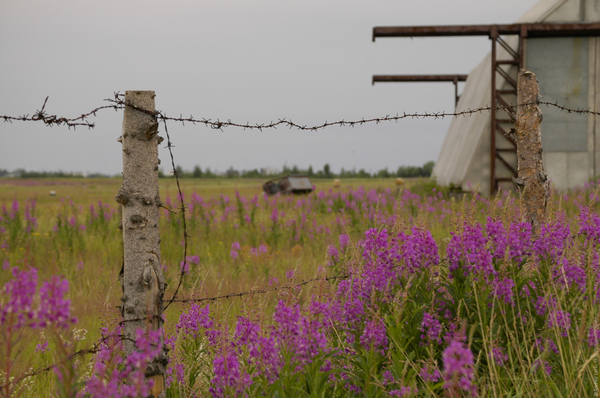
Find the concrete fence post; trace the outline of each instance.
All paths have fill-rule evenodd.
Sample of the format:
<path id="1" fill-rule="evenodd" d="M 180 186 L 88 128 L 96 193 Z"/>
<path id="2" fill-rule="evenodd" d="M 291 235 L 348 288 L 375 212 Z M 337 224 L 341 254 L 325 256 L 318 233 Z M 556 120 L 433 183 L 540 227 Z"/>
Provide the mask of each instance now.
<path id="1" fill-rule="evenodd" d="M 141 110 L 153 113 L 155 109 L 155 91 L 126 91 L 122 137 L 118 141 L 122 142 L 123 162 L 123 181 L 115 200 L 122 205 L 122 221 L 124 252 L 124 257 L 121 281 L 123 290 L 122 303 L 124 348 L 128 356 L 135 350 L 136 331 L 140 329 L 147 330 L 161 330 L 161 341 L 163 341 L 162 324 L 163 301 L 165 285 L 161 264 L 159 226 L 159 208 L 162 204 L 159 197 L 158 172 L 158 145 L 163 139 L 157 135 L 158 123 L 154 116 Z M 164 376 L 168 360 L 164 349 L 145 369 L 146 376 L 155 380 L 152 394 L 156 397 L 165 397 Z"/>
<path id="2" fill-rule="evenodd" d="M 544 171 L 542 155 L 541 124 L 543 118 L 541 109 L 537 105 L 539 94 L 539 86 L 537 78 L 531 71 L 521 69 L 518 74 L 517 101 L 517 109 L 515 130 L 516 134 L 517 150 L 518 178 L 513 179 L 521 194 L 522 221 L 531 223 L 534 236 L 538 235 L 540 224 L 545 221 L 545 213 L 548 194 L 548 185 L 547 176 Z"/>

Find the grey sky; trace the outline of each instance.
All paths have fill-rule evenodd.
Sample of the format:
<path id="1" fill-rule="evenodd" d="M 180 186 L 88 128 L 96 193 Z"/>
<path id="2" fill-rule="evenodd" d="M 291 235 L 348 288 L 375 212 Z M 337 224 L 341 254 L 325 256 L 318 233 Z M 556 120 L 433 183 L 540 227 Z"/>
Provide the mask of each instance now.
<path id="1" fill-rule="evenodd" d="M 57 0 L 0 0 L 0 115 L 20 115 L 38 110 L 46 96 L 50 96 L 46 111 L 70 118 L 99 106 L 115 91 L 155 89 L 157 108 L 169 114 L 258 123 L 285 118 L 308 125 L 343 119 L 352 120 L 405 112 L 454 110 L 452 83 L 370 84 L 372 74 L 468 73 L 491 48 L 487 38 L 380 39 L 373 44 L 371 37 L 373 26 L 406 25 L 512 23 L 537 0 L 408 0 L 168 0 Z M 196 164 L 218 170 L 280 167 L 284 164 L 320 169 L 328 161 L 334 170 L 357 167 L 375 171 L 386 166 L 394 170 L 400 165 L 418 165 L 437 158 L 450 119 L 442 120 L 413 120 L 352 128 L 332 127 L 315 133 L 282 129 L 254 132 L 229 128 L 222 132 L 200 126 L 169 124 L 176 162 L 189 170 Z M 76 131 L 24 122 L 0 123 L 0 168 L 118 173 L 122 165 L 120 146 L 116 141 L 121 129 L 122 113 L 109 110 L 98 113 L 94 130 L 79 127 Z M 162 148 L 160 156 L 166 166 L 167 152 Z"/>

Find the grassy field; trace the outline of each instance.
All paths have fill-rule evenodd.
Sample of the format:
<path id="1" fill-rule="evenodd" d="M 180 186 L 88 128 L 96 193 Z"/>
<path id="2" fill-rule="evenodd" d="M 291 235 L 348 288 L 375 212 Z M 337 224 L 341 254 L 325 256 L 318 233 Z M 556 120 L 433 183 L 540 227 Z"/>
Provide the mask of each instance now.
<path id="1" fill-rule="evenodd" d="M 332 180 L 315 180 L 316 191 L 309 196 L 265 197 L 261 191 L 262 180 L 230 179 L 182 179 L 182 188 L 188 212 L 188 270 L 180 297 L 206 297 L 293 284 L 319 276 L 350 274 L 364 278 L 371 264 L 363 254 L 366 231 L 387 229 L 390 234 L 407 234 L 397 261 L 405 268 L 410 261 L 402 256 L 411 240 L 425 230 L 433 241 L 419 241 L 416 251 L 434 242 L 441 259 L 423 279 L 424 286 L 447 277 L 446 293 L 460 278 L 452 277 L 451 255 L 457 236 L 467 236 L 467 230 L 496 221 L 503 223 L 509 240 L 523 231 L 510 229 L 521 219 L 518 198 L 502 195 L 494 200 L 467 195 L 462 200 L 424 180 L 409 180 L 399 191 L 393 179 L 346 180 L 334 190 Z M 0 284 L 11 280 L 10 267 L 36 267 L 43 282 L 58 274 L 68 280 L 72 314 L 79 319 L 67 337 L 80 349 L 98 340 L 101 328 L 118 324 L 121 289 L 117 278 L 122 264 L 122 239 L 119 227 L 119 207 L 113 199 L 120 186 L 120 179 L 6 180 L 0 180 L 0 263 L 4 264 Z M 370 395 L 383 396 L 403 387 L 405 395 L 442 396 L 445 384 L 419 379 L 406 363 L 414 363 L 391 352 L 415 350 L 413 355 L 426 355 L 442 369 L 442 345 L 427 342 L 428 351 L 403 340 L 393 342 L 394 336 L 406 336 L 397 323 L 390 324 L 387 317 L 402 311 L 391 307 L 374 290 L 372 300 L 383 300 L 380 304 L 366 305 L 386 324 L 390 350 L 380 358 L 368 350 L 339 341 L 333 346 L 363 355 L 378 376 L 366 376 L 357 370 L 333 374 L 341 378 L 322 382 L 324 396 Z M 492 350 L 491 344 L 502 345 L 502 351 L 532 363 L 543 357 L 511 350 L 508 335 L 489 340 L 485 333 L 498 333 L 497 326 L 478 332 L 475 327 L 491 315 L 480 312 L 498 292 L 489 288 L 509 278 L 518 290 L 531 281 L 517 272 L 526 264 L 554 264 L 545 253 L 529 248 L 528 261 L 514 256 L 514 245 L 502 255 L 493 254 L 497 244 L 492 232 L 486 230 L 480 252 L 490 252 L 496 271 L 463 282 L 472 289 L 489 289 L 467 299 L 460 295 L 444 307 L 453 315 L 442 328 L 449 332 L 461 327 L 463 320 L 476 329 L 467 329 L 469 346 Z M 293 289 L 210 303 L 211 320 L 227 330 L 246 317 L 262 324 L 277 315 L 282 302 L 304 308 L 316 298 L 334 300 L 341 288 L 336 284 L 316 283 Z M 247 385 L 214 390 L 219 382 L 216 362 L 220 354 L 212 352 L 201 370 L 209 382 L 175 379 L 169 393 L 173 397 L 208 393 L 210 387 L 213 396 L 236 395 L 243 391 L 251 395 L 270 396 L 277 383 L 256 376 L 252 385 L 261 390 Z M 183 234 L 180 216 L 163 209 L 161 215 L 161 254 L 170 298 L 178 280 L 183 254 Z M 25 330 L 12 376 L 55 363 L 59 358 L 55 341 L 45 331 Z M 552 195 L 549 209 L 550 219 L 568 226 L 575 239 L 581 227 L 580 208 L 587 205 L 595 215 L 594 185 L 576 191 Z M 523 381 L 522 365 L 512 374 L 501 375 L 487 360 L 476 357 L 481 395 L 504 396 L 501 388 L 518 393 L 532 387 Z M 16 391 L 26 396 L 48 396 L 56 394 L 55 376 L 49 371 L 25 380 Z M 556 299 L 580 301 L 596 289 L 596 264 L 579 264 L 588 275 L 582 292 L 563 291 L 551 283 Z M 168 208 L 180 207 L 174 179 L 160 179 L 160 196 Z M 166 312 L 167 333 L 178 334 L 177 323 L 190 306 L 175 304 Z M 409 310 L 413 335 L 424 333 L 425 303 Z M 570 257 L 598 252 L 582 239 L 564 246 Z M 189 348 L 182 336 L 173 347 L 179 358 L 173 362 L 184 366 L 186 352 L 196 352 L 202 344 Z M 575 355 L 573 348 L 554 366 L 582 366 L 586 359 L 593 359 L 587 351 L 571 361 L 566 355 Z M 573 336 L 583 336 L 596 320 L 571 311 L 570 316 L 583 322 Z M 565 374 L 566 369 L 557 380 L 576 387 L 574 391 L 588 391 L 579 378 Z M 81 381 L 92 374 L 89 358 L 78 358 L 77 367 Z M 412 283 L 389 286 L 397 295 L 416 294 Z M 291 371 L 278 394 L 288 395 L 292 384 L 298 383 L 297 374 Z M 460 268 L 472 263 L 472 254 L 463 244 Z M 384 372 L 393 372 L 398 388 L 385 387 Z M 361 331 L 369 325 L 370 316 L 352 327 Z M 432 307 L 441 305 L 434 296 L 422 292 Z M 509 321 L 504 315 L 518 310 L 502 307 L 498 319 Z M 48 340 L 51 349 L 43 354 L 35 348 Z M 363 381 L 350 383 L 342 377 L 347 373 Z M 354 369 L 358 364 L 345 363 L 331 362 Z M 351 333 L 341 328 L 326 333 Z M 529 335 L 523 340 L 530 344 L 536 339 Z M 309 388 L 299 395 L 311 395 Z M 418 262 L 427 262 L 421 253 Z M 190 378 L 191 370 L 182 371 Z M 467 289 L 462 295 L 474 294 Z M 481 318 L 473 322 L 475 313 Z"/>

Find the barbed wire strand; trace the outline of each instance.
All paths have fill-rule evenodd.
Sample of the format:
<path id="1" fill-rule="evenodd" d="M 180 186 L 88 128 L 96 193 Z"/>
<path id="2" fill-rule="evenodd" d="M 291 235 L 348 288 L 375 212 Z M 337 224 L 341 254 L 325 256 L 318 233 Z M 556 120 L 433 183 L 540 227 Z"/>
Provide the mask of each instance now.
<path id="1" fill-rule="evenodd" d="M 185 267 L 187 263 L 187 256 L 188 240 L 187 227 L 185 215 L 185 206 L 184 197 L 181 188 L 178 174 L 176 168 L 172 151 L 173 146 L 168 132 L 167 121 L 162 119 L 165 129 L 165 133 L 167 137 L 167 146 L 170 155 L 174 176 L 175 177 L 181 206 L 180 210 L 181 214 L 184 240 L 184 246 L 183 261 L 181 264 L 180 275 L 177 287 L 171 299 L 167 303 L 163 310 L 164 313 L 175 299 L 182 284 L 185 273 Z"/>
<path id="2" fill-rule="evenodd" d="M 535 105 L 544 105 L 557 108 L 568 113 L 585 114 L 600 116 L 600 111 L 580 108 L 571 108 L 558 104 L 558 102 L 538 101 L 510 106 L 499 105 L 495 107 L 487 106 L 455 112 L 430 112 L 398 113 L 394 116 L 388 116 L 350 121 L 342 120 L 334 122 L 326 122 L 319 125 L 309 126 L 299 124 L 287 119 L 279 119 L 275 122 L 266 123 L 244 124 L 232 122 L 229 118 L 227 121 L 213 120 L 204 118 L 196 119 L 192 114 L 189 118 L 179 117 L 168 117 L 165 112 L 157 111 L 153 112 L 129 105 L 140 111 L 151 114 L 162 121 L 166 120 L 183 123 L 202 124 L 209 127 L 223 131 L 227 127 L 236 127 L 244 129 L 257 130 L 261 131 L 265 129 L 274 128 L 281 126 L 307 131 L 315 131 L 336 125 L 341 126 L 353 126 L 371 123 L 377 124 L 387 121 L 396 121 L 404 119 L 417 119 L 430 118 L 439 119 L 449 117 L 471 116 L 478 113 L 495 111 L 514 111 L 518 106 Z M 99 111 L 105 109 L 113 109 L 117 111 L 124 108 L 125 104 L 121 98 L 122 94 L 116 92 L 113 99 L 104 99 L 111 105 L 102 106 L 74 118 L 60 117 L 56 115 L 48 115 L 44 110 L 48 96 L 41 110 L 36 111 L 31 118 L 28 114 L 21 116 L 14 116 L 0 115 L 0 119 L 4 119 L 5 122 L 20 121 L 40 121 L 49 126 L 58 125 L 66 125 L 70 127 L 85 126 L 91 129 L 95 127 L 95 123 L 88 122 L 88 118 L 95 115 Z"/>
<path id="3" fill-rule="evenodd" d="M 10 385 L 18 384 L 19 383 L 27 378 L 35 376 L 49 371 L 62 364 L 79 356 L 90 354 L 97 353 L 104 342 L 105 342 L 110 338 L 115 336 L 110 335 L 102 337 L 90 347 L 83 349 L 77 351 L 70 355 L 66 358 L 59 362 L 40 368 L 34 370 L 30 372 L 20 376 L 3 385 L 0 385 L 0 390 Z"/>
<path id="4" fill-rule="evenodd" d="M 280 286 L 268 288 L 246 291 L 211 297 L 194 298 L 184 299 L 176 299 L 175 302 L 188 303 L 194 302 L 195 303 L 209 301 L 217 301 L 223 299 L 229 299 L 238 297 L 242 297 L 250 295 L 261 294 L 278 291 L 284 291 L 299 288 L 313 282 L 327 282 L 337 280 L 347 279 L 353 275 L 351 274 L 343 274 L 343 275 L 324 277 L 320 277 L 304 280 L 301 283 Z"/>

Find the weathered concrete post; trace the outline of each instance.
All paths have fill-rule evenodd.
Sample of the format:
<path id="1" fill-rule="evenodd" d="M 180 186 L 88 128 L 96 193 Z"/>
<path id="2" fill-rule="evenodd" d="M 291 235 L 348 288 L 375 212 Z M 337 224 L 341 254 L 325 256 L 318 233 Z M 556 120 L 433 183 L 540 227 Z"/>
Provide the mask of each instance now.
<path id="1" fill-rule="evenodd" d="M 543 166 L 541 132 L 542 112 L 537 103 L 539 96 L 539 84 L 535 74 L 522 68 L 518 74 L 516 126 L 515 126 L 517 146 L 518 177 L 513 180 L 518 187 L 521 194 L 522 207 L 524 211 L 521 219 L 532 224 L 533 234 L 537 235 L 541 223 L 545 221 L 545 213 L 548 194 L 548 182 Z"/>
<path id="2" fill-rule="evenodd" d="M 122 205 L 122 221 L 124 248 L 124 260 L 122 279 L 123 295 L 121 299 L 124 322 L 123 332 L 125 350 L 128 355 L 135 350 L 136 329 L 162 330 L 163 299 L 165 286 L 160 259 L 159 212 L 160 202 L 158 180 L 158 145 L 163 139 L 157 135 L 158 123 L 154 115 L 138 110 L 155 111 L 155 91 L 126 91 L 123 127 L 123 133 L 121 139 L 123 150 L 123 181 L 115 200 Z M 146 369 L 146 375 L 154 380 L 154 387 L 152 392 L 155 397 L 164 397 L 164 376 L 168 360 L 164 349 Z"/>

